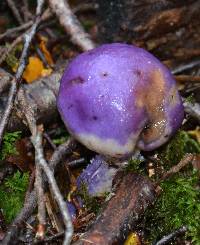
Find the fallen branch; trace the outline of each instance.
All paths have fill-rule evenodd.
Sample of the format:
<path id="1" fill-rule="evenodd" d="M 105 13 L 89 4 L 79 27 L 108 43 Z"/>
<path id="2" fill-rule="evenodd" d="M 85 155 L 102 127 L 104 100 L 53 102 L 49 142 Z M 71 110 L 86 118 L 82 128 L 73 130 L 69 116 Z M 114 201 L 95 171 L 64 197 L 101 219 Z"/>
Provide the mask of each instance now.
<path id="1" fill-rule="evenodd" d="M 116 183 L 114 192 L 111 198 L 105 205 L 105 207 L 101 213 L 98 217 L 96 221 L 86 233 L 76 242 L 72 245 L 89 245 L 91 244 L 100 245 L 123 244 L 123 241 L 128 233 L 135 226 L 138 219 L 142 215 L 149 205 L 153 203 L 156 197 L 155 189 L 153 184 L 151 181 L 144 177 L 135 173 L 127 173 L 120 176 L 116 177 L 115 181 Z"/>
<path id="2" fill-rule="evenodd" d="M 7 3 L 13 14 L 16 19 L 19 23 L 19 24 L 23 24 L 23 20 L 19 12 L 17 7 L 15 6 L 15 2 L 12 0 L 7 0 Z"/>
<path id="3" fill-rule="evenodd" d="M 187 227 L 185 226 L 183 226 L 181 227 L 175 231 L 170 234 L 163 237 L 162 239 L 155 243 L 155 245 L 162 245 L 169 244 L 171 240 L 177 237 L 178 236 L 182 235 L 187 231 Z"/>
<path id="4" fill-rule="evenodd" d="M 52 10 L 56 15 L 59 20 L 60 24 L 64 27 L 65 31 L 69 34 L 73 43 L 80 47 L 83 51 L 89 50 L 95 47 L 95 45 L 86 32 L 85 32 L 80 23 L 76 17 L 73 13 L 67 1 L 61 0 L 57 1 L 51 0 L 49 0 L 49 4 Z"/>
<path id="5" fill-rule="evenodd" d="M 36 17 L 35 21 L 31 28 L 29 32 L 24 35 L 24 40 L 25 38 L 23 50 L 21 55 L 18 68 L 16 73 L 11 83 L 12 84 L 9 92 L 7 104 L 2 118 L 0 124 L 0 146 L 2 141 L 4 131 L 8 122 L 9 117 L 11 113 L 13 106 L 21 81 L 22 75 L 25 69 L 27 56 L 28 56 L 28 52 L 30 47 L 30 45 L 36 32 L 36 30 L 40 21 L 40 18 L 44 1 L 45 0 L 38 0 L 37 2 Z"/>

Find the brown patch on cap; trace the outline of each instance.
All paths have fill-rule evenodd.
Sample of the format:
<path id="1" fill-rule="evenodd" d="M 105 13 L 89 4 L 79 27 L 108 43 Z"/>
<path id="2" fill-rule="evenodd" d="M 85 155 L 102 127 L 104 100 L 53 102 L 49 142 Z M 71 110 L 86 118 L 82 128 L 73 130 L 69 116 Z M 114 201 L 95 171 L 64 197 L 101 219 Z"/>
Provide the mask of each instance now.
<path id="1" fill-rule="evenodd" d="M 78 76 L 78 77 L 71 79 L 70 82 L 72 84 L 80 84 L 84 83 L 84 79 L 82 77 Z"/>
<path id="2" fill-rule="evenodd" d="M 172 108 L 177 105 L 179 101 L 179 97 L 177 91 L 176 85 L 175 85 L 170 89 L 168 101 L 171 108 L 172 106 Z"/>
<path id="3" fill-rule="evenodd" d="M 145 107 L 149 118 L 148 123 L 144 129 L 141 135 L 141 137 L 145 144 L 147 144 L 156 140 L 160 138 L 160 137 L 164 132 L 166 125 L 166 118 L 164 109 L 165 93 L 165 85 L 166 83 L 161 70 L 154 70 L 150 76 L 150 80 L 147 88 L 142 87 L 139 92 L 138 94 L 137 105 L 139 107 Z"/>

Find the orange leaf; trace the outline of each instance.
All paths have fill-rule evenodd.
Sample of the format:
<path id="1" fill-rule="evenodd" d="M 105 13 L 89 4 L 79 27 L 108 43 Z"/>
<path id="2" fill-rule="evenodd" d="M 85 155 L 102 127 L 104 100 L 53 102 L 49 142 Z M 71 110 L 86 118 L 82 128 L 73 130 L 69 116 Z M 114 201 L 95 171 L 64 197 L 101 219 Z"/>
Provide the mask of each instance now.
<path id="1" fill-rule="evenodd" d="M 42 62 L 39 58 L 35 57 L 29 57 L 29 62 L 23 74 L 23 78 L 27 81 L 26 82 L 30 83 L 35 80 L 39 78 L 40 77 L 41 77 L 42 72 L 44 69 L 43 63 Z"/>
<path id="2" fill-rule="evenodd" d="M 54 63 L 51 55 L 49 51 L 47 50 L 46 45 L 46 40 L 43 38 L 41 38 L 41 42 L 40 42 L 39 46 L 45 57 L 47 62 L 48 62 L 49 65 L 53 65 Z"/>

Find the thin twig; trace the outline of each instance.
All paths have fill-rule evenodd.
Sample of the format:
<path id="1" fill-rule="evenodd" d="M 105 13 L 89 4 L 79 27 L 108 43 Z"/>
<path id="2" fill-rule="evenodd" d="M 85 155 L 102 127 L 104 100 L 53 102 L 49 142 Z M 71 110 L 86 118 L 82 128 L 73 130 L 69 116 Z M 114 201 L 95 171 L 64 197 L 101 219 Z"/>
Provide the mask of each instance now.
<path id="1" fill-rule="evenodd" d="M 177 165 L 173 166 L 170 170 L 163 174 L 164 175 L 160 178 L 159 182 L 164 180 L 168 178 L 173 174 L 177 173 L 178 172 L 184 167 L 187 165 L 193 160 L 194 156 L 193 154 L 189 153 L 187 154 L 183 157 L 183 158 Z"/>
<path id="2" fill-rule="evenodd" d="M 182 82 L 200 82 L 200 76 L 185 75 L 176 75 L 175 78 L 177 81 Z"/>
<path id="3" fill-rule="evenodd" d="M 27 22 L 30 18 L 31 20 L 33 16 L 32 15 L 30 11 L 29 10 L 28 1 L 27 0 L 23 0 L 23 7 L 22 8 L 24 17 L 24 21 Z"/>
<path id="4" fill-rule="evenodd" d="M 8 245 L 9 243 L 17 233 L 20 224 L 21 224 L 30 217 L 34 210 L 35 210 L 37 203 L 37 197 L 35 189 L 35 187 L 30 193 L 25 200 L 24 206 L 14 220 L 9 228 L 2 245 Z M 68 141 L 63 144 L 59 146 L 53 154 L 49 162 L 49 166 L 51 167 L 52 171 L 55 170 L 56 166 L 68 155 L 72 153 L 76 146 L 76 144 L 73 139 L 69 139 Z M 45 182 L 44 185 L 46 184 Z"/>
<path id="5" fill-rule="evenodd" d="M 169 244 L 170 241 L 178 236 L 182 235 L 188 230 L 186 226 L 183 226 L 178 229 L 174 231 L 170 234 L 163 237 L 162 239 L 155 243 L 155 245 L 162 245 Z"/>
<path id="6" fill-rule="evenodd" d="M 35 21 L 31 28 L 29 32 L 24 35 L 24 40 L 25 38 L 23 50 L 21 55 L 18 68 L 14 78 L 11 83 L 12 84 L 9 92 L 7 104 L 2 118 L 0 124 L 0 146 L 2 141 L 4 131 L 8 122 L 13 106 L 13 104 L 17 95 L 18 90 L 21 82 L 22 75 L 24 71 L 26 65 L 26 61 L 28 54 L 29 49 L 39 23 L 42 10 L 42 7 L 44 3 L 44 0 L 38 0 L 37 2 L 36 17 Z"/>
<path id="7" fill-rule="evenodd" d="M 16 39 L 7 47 L 9 48 L 4 48 L 2 52 L 1 53 L 0 64 L 4 61 L 9 53 L 15 48 L 18 43 L 22 42 L 23 38 L 24 35 L 27 35 L 25 34 L 20 34 L 22 35 L 18 35 Z M 15 32 L 17 30 L 19 31 L 25 29 L 23 28 L 28 29 L 33 23 L 33 21 L 30 21 L 18 27 L 12 28 L 7 31 L 1 35 L 0 36 L 0 40 L 5 37 L 7 37 L 11 34 Z M 38 25 L 39 27 L 40 22 L 45 21 L 51 17 L 52 15 L 50 9 L 51 8 L 47 8 L 42 15 L 39 21 Z"/>
<path id="8" fill-rule="evenodd" d="M 174 74 L 174 75 L 179 73 L 187 71 L 195 67 L 200 65 L 200 60 L 194 60 L 196 61 L 192 61 L 188 63 L 184 64 L 182 64 L 172 70 L 172 74 Z"/>
<path id="9" fill-rule="evenodd" d="M 185 112 L 189 114 L 192 117 L 196 119 L 200 122 L 200 104 L 198 103 L 191 103 L 185 100 L 184 103 L 183 102 Z"/>
<path id="10" fill-rule="evenodd" d="M 8 30 L 1 34 L 0 35 L 0 40 L 4 39 L 4 38 L 8 37 L 14 33 L 25 30 L 30 27 L 33 23 L 32 19 L 31 21 L 25 23 L 19 26 L 12 28 L 8 29 Z"/>
<path id="11" fill-rule="evenodd" d="M 23 24 L 23 20 L 16 6 L 15 5 L 14 1 L 12 0 L 7 0 L 7 3 L 13 14 L 16 19 L 19 23 L 21 26 Z"/>
<path id="12" fill-rule="evenodd" d="M 35 177 L 36 175 L 35 182 L 35 187 L 37 195 L 38 213 L 38 219 L 39 223 L 37 229 L 36 237 L 40 239 L 43 239 L 45 234 L 46 216 L 45 202 L 44 197 L 45 199 L 44 191 L 44 187 L 42 175 L 42 170 L 38 163 L 36 163 L 36 172 Z"/>
<path id="13" fill-rule="evenodd" d="M 52 148 L 54 150 L 56 150 L 57 147 L 51 139 L 49 135 L 47 134 L 49 133 L 44 132 L 43 135 L 44 137 Z"/>
<path id="14" fill-rule="evenodd" d="M 73 13 L 67 1 L 61 0 L 57 1 L 51 0 L 49 0 L 49 4 L 52 10 L 56 15 L 59 20 L 60 24 L 64 27 L 65 30 L 71 37 L 72 42 L 80 47 L 83 51 L 89 50 L 95 47 L 94 43 L 86 32 L 85 32 L 80 23 L 76 17 Z"/>
<path id="15" fill-rule="evenodd" d="M 4 50 L 1 55 L 0 62 L 0 66 L 3 61 L 4 63 L 4 61 L 10 52 L 23 40 L 23 34 L 21 35 L 19 35 L 9 46 L 4 48 Z"/>
<path id="16" fill-rule="evenodd" d="M 58 187 L 55 179 L 53 173 L 44 158 L 44 155 L 42 145 L 42 135 L 41 131 L 37 128 L 36 134 L 32 136 L 32 142 L 35 148 L 35 155 L 36 161 L 46 174 L 48 182 L 51 188 L 54 195 L 55 200 L 57 201 L 58 205 L 63 217 L 63 221 L 65 225 L 66 228 L 65 233 L 65 237 L 63 243 L 63 245 L 69 245 L 71 241 L 73 233 L 73 227 L 70 215 L 66 205 L 66 203 L 63 198 Z"/>
<path id="17" fill-rule="evenodd" d="M 62 245 L 66 245 L 70 244 L 73 233 L 73 227 L 70 214 L 69 213 L 66 204 L 58 187 L 52 170 L 52 167 L 48 165 L 48 164 L 44 157 L 42 142 L 42 132 L 41 127 L 37 127 L 36 125 L 36 121 L 34 115 L 34 111 L 30 104 L 27 106 L 25 95 L 22 90 L 22 92 L 18 95 L 20 95 L 20 101 L 22 108 L 20 109 L 24 110 L 24 115 L 27 121 L 29 127 L 32 134 L 31 139 L 35 149 L 35 158 L 36 168 L 39 167 L 42 169 L 47 177 L 47 180 L 50 186 L 53 193 L 55 199 L 59 207 L 61 213 L 63 217 L 63 221 L 65 225 L 66 228 L 65 233 L 65 237 Z M 39 189 L 41 195 L 42 191 L 41 184 L 40 182 L 40 186 L 37 186 L 37 189 Z M 42 198 L 40 195 L 40 202 Z M 41 219 L 42 217 L 43 219 L 43 213 L 42 215 Z M 44 208 L 43 206 L 40 208 Z"/>
<path id="18" fill-rule="evenodd" d="M 80 165 L 81 164 L 85 162 L 85 158 L 79 158 L 81 159 L 77 159 L 72 161 L 66 164 L 68 165 L 66 166 L 73 167 L 71 168 L 75 167 L 79 167 Z"/>

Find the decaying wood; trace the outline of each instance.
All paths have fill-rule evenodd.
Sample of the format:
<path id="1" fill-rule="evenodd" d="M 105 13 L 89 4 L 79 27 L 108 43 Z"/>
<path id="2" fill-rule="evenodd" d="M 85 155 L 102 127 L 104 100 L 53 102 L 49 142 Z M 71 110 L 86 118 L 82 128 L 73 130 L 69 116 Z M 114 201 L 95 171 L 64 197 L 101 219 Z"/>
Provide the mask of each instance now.
<path id="1" fill-rule="evenodd" d="M 148 179 L 138 174 L 134 173 L 123 173 L 122 176 L 117 175 L 115 182 L 115 189 L 113 194 L 110 200 L 106 203 L 105 207 L 95 222 L 91 227 L 88 232 L 83 235 L 78 242 L 74 243 L 74 245 L 92 245 L 90 244 L 100 245 L 123 244 L 123 241 L 131 230 L 136 225 L 136 221 L 140 218 L 149 205 L 153 203 L 156 197 L 155 187 L 152 182 Z"/>
<path id="2" fill-rule="evenodd" d="M 150 50 L 163 59 L 174 58 L 188 60 L 188 57 L 199 57 L 200 37 L 199 39 L 200 29 L 199 27 L 200 23 L 199 13 L 200 9 L 200 0 L 190 0 L 182 1 L 176 0 L 172 1 L 168 0 L 134 0 L 136 1 L 124 0 L 106 1 L 96 0 L 99 5 L 99 9 L 97 9 L 99 16 L 99 38 L 101 42 L 123 41 L 133 43 L 146 48 Z"/>

